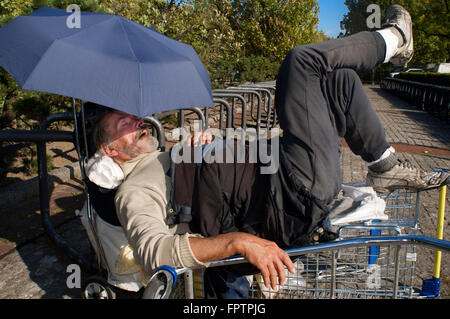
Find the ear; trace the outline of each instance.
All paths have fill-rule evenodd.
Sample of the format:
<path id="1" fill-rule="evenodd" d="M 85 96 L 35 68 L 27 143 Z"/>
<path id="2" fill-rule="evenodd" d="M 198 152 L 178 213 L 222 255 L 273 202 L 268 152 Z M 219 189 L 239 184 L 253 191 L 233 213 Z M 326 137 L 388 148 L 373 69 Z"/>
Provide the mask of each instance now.
<path id="1" fill-rule="evenodd" d="M 110 145 L 102 145 L 101 147 L 101 151 L 106 155 L 114 159 L 117 155 L 118 157 L 118 152 L 113 144 L 108 144 Z"/>

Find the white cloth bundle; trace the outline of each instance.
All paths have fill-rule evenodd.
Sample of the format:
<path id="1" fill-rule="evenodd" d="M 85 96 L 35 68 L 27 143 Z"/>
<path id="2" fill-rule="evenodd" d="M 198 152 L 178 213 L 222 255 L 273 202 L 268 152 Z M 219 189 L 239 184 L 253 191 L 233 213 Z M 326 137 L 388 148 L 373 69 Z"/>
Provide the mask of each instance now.
<path id="1" fill-rule="evenodd" d="M 356 222 L 361 222 L 371 220 L 386 220 L 390 217 L 384 213 L 386 206 L 386 204 L 384 200 L 378 197 L 372 187 L 358 187 L 346 185 L 342 185 L 343 194 L 343 198 L 339 199 L 333 206 L 329 215 L 323 223 L 324 227 L 330 230 L 337 226 L 345 225 Z"/>
<path id="2" fill-rule="evenodd" d="M 87 164 L 87 175 L 90 181 L 96 184 L 101 187 L 108 189 L 114 189 L 118 187 L 122 182 L 124 178 L 123 172 L 121 168 L 118 164 L 114 162 L 112 158 L 98 151 L 89 160 Z"/>

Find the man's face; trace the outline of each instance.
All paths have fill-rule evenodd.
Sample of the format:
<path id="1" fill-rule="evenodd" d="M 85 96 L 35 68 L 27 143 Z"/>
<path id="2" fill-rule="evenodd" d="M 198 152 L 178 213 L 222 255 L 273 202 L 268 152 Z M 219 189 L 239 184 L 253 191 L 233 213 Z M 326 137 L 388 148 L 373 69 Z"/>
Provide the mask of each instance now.
<path id="1" fill-rule="evenodd" d="M 122 112 L 116 111 L 108 114 L 104 117 L 105 128 L 112 141 L 109 145 L 104 148 L 105 153 L 119 163 L 119 164 L 129 160 L 139 155 L 139 154 L 152 152 L 156 150 L 157 144 L 156 139 L 148 133 L 147 128 L 143 127 L 144 124 L 142 120 L 132 115 Z"/>

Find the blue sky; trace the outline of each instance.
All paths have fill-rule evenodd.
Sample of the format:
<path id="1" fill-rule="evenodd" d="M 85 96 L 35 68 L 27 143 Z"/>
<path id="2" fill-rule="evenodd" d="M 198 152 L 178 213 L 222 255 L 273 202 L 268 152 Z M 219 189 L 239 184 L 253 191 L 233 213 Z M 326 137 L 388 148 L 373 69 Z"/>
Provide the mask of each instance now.
<path id="1" fill-rule="evenodd" d="M 333 37 L 337 37 L 342 30 L 340 28 L 340 22 L 342 19 L 344 14 L 347 13 L 347 8 L 344 4 L 344 0 L 319 0 L 320 11 L 319 12 L 319 19 L 320 19 L 318 27 L 321 30 L 327 35 Z"/>

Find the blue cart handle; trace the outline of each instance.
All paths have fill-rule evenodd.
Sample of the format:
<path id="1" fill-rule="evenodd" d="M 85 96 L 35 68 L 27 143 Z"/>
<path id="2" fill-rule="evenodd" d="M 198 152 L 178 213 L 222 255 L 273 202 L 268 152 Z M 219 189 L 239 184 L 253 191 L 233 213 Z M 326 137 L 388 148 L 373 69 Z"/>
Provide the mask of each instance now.
<path id="1" fill-rule="evenodd" d="M 169 273 L 172 277 L 173 281 L 172 287 L 175 286 L 176 282 L 178 278 L 178 275 L 174 268 L 173 268 L 170 266 L 165 265 L 156 269 L 156 273 L 160 271 L 165 271 Z"/>

